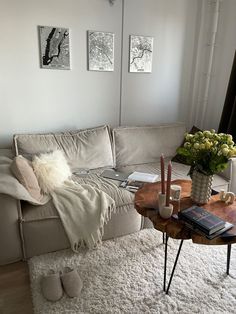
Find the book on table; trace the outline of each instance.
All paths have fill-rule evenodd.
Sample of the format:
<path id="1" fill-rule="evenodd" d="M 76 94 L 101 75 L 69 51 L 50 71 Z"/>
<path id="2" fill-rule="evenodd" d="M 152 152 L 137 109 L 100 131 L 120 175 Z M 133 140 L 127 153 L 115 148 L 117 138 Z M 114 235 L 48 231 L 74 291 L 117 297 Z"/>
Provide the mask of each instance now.
<path id="1" fill-rule="evenodd" d="M 192 206 L 192 207 L 185 209 L 180 212 L 179 213 L 179 218 L 183 220 L 194 229 L 194 228 L 197 229 L 205 234 L 205 235 L 210 236 L 220 231 L 224 232 L 225 231 L 232 227 L 233 225 L 229 223 L 226 224 L 226 221 L 213 214 L 201 207 L 197 206 Z M 225 230 L 224 229 L 227 227 L 227 229 Z"/>
<path id="2" fill-rule="evenodd" d="M 158 175 L 154 174 L 139 172 L 136 171 L 134 172 L 128 176 L 127 180 L 121 183 L 120 186 L 132 192 L 135 192 L 140 188 L 146 183 L 152 183 L 157 181 L 158 177 Z"/>
<path id="3" fill-rule="evenodd" d="M 210 240 L 215 238 L 219 236 L 224 237 L 225 237 L 226 234 L 229 238 L 230 235 L 227 235 L 227 231 L 233 227 L 234 225 L 228 222 L 225 222 L 225 224 L 223 228 L 215 232 L 210 235 L 207 234 L 203 231 L 198 228 L 192 224 L 189 223 L 185 221 L 186 222 L 184 222 L 187 227 L 199 234 L 205 237 Z"/>
<path id="4" fill-rule="evenodd" d="M 132 173 L 128 176 L 127 181 L 137 181 L 149 183 L 153 183 L 157 181 L 158 180 L 158 176 L 157 174 L 145 173 L 136 171 Z"/>

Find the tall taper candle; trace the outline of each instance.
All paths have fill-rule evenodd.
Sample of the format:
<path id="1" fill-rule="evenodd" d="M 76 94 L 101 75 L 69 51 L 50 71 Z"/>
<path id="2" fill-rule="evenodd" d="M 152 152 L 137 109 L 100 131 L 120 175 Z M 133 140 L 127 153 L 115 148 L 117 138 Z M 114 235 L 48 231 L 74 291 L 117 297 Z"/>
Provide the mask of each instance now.
<path id="1" fill-rule="evenodd" d="M 166 206 L 169 206 L 170 202 L 170 193 L 171 177 L 172 167 L 171 160 L 168 165 L 167 180 L 166 195 Z"/>
<path id="2" fill-rule="evenodd" d="M 161 170 L 161 193 L 164 194 L 165 194 L 165 172 L 164 159 L 164 155 L 162 154 L 160 158 Z"/>

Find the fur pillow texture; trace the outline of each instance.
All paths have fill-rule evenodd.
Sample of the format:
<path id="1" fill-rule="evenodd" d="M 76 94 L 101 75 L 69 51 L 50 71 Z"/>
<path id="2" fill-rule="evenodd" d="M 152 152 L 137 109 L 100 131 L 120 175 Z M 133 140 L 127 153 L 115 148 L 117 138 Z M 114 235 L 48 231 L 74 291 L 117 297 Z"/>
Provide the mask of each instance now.
<path id="1" fill-rule="evenodd" d="M 32 165 L 40 186 L 43 192 L 48 194 L 54 190 L 54 189 L 59 187 L 63 185 L 64 181 L 66 181 L 72 174 L 69 166 L 63 152 L 59 150 L 57 150 L 50 153 L 45 153 L 38 156 L 34 156 L 32 161 Z"/>

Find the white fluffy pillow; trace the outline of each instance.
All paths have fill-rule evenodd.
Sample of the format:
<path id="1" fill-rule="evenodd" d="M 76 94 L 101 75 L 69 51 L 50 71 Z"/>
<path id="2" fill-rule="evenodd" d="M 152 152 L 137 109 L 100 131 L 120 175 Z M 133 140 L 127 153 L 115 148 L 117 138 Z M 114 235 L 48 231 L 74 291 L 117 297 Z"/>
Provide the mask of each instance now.
<path id="1" fill-rule="evenodd" d="M 50 153 L 40 154 L 39 156 L 35 156 L 32 161 L 32 165 L 40 186 L 44 193 L 49 193 L 58 187 L 62 186 L 63 182 L 69 178 L 72 174 L 69 166 L 62 151 L 57 150 Z"/>

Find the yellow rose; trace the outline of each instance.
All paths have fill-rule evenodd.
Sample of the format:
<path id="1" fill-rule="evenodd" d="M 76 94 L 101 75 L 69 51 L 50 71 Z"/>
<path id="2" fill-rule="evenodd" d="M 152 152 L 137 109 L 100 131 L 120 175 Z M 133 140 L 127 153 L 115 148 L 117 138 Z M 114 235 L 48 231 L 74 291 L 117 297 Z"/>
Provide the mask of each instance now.
<path id="1" fill-rule="evenodd" d="M 222 149 L 227 148 L 228 149 L 229 148 L 227 144 L 223 144 L 221 147 Z"/>
<path id="2" fill-rule="evenodd" d="M 229 149 L 227 148 L 223 148 L 222 150 L 222 154 L 225 156 L 227 156 L 229 153 Z"/>
<path id="3" fill-rule="evenodd" d="M 205 143 L 205 148 L 208 149 L 210 149 L 212 145 L 212 143 L 208 141 Z"/>
<path id="4" fill-rule="evenodd" d="M 229 153 L 229 157 L 234 157 L 236 155 L 236 151 L 235 153 L 234 150 L 230 150 Z"/>
<path id="5" fill-rule="evenodd" d="M 191 145 L 189 142 L 185 142 L 184 145 L 185 148 L 189 148 Z"/>
<path id="6" fill-rule="evenodd" d="M 193 137 L 193 135 L 191 134 L 187 134 L 186 136 L 186 140 L 191 140 Z"/>
<path id="7" fill-rule="evenodd" d="M 206 130 L 207 131 L 203 131 L 204 136 L 209 137 L 211 136 L 211 132 Z"/>
<path id="8" fill-rule="evenodd" d="M 195 135 L 199 137 L 202 137 L 203 133 L 204 132 L 198 131 Z"/>

